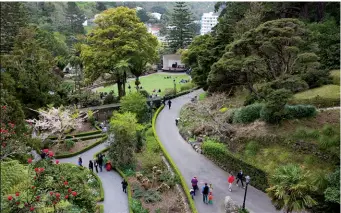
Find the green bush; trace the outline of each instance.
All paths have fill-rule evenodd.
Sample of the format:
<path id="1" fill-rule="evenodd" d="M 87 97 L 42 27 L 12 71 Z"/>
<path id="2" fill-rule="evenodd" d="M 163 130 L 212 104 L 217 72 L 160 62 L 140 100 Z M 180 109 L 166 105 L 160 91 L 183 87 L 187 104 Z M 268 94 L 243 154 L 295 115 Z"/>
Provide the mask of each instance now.
<path id="1" fill-rule="evenodd" d="M 260 112 L 264 104 L 256 103 L 255 104 L 249 105 L 245 107 L 242 107 L 238 109 L 234 112 L 233 119 L 233 123 L 249 123 L 255 121 L 255 120 L 260 118 Z"/>
<path id="2" fill-rule="evenodd" d="M 88 110 L 87 114 L 88 116 L 88 121 L 94 126 L 95 125 L 95 121 L 94 112 L 92 110 Z"/>
<path id="3" fill-rule="evenodd" d="M 136 114 L 136 116 L 139 122 L 142 123 L 148 120 L 149 118 L 148 110 L 149 111 L 146 101 L 148 100 L 141 94 L 136 92 L 133 93 L 131 93 L 125 96 L 121 99 L 121 106 L 120 111 L 123 112 L 130 112 Z"/>
<path id="4" fill-rule="evenodd" d="M 67 150 L 69 150 L 74 147 L 75 143 L 73 140 L 68 139 L 68 140 L 65 141 L 65 145 Z"/>
<path id="5" fill-rule="evenodd" d="M 146 98 L 149 98 L 149 93 L 145 90 L 139 90 L 139 93 Z"/>
<path id="6" fill-rule="evenodd" d="M 296 119 L 308 117 L 312 117 L 315 116 L 317 112 L 315 107 L 311 105 L 286 105 L 285 108 L 286 114 L 286 118 L 289 119 Z"/>
<path id="7" fill-rule="evenodd" d="M 266 103 L 260 112 L 260 118 L 265 121 L 269 123 L 278 123 L 285 118 L 286 113 L 285 110 L 285 106 L 288 100 L 292 95 L 292 94 L 289 90 L 283 89 L 278 89 L 280 90 L 275 90 L 270 92 L 267 96 L 266 99 Z"/>
<path id="8" fill-rule="evenodd" d="M 211 159 L 215 162 L 222 168 L 227 171 L 231 171 L 236 174 L 241 168 L 243 170 L 244 174 L 252 177 L 252 185 L 258 189 L 265 191 L 265 189 L 269 187 L 267 175 L 265 172 L 235 157 L 230 153 L 229 153 L 224 144 L 211 141 L 207 141 L 203 143 L 202 148 L 204 155 Z"/>
<path id="9" fill-rule="evenodd" d="M 175 175 L 174 175 L 169 171 L 165 171 L 160 175 L 159 180 L 160 181 L 166 183 L 168 186 L 173 187 L 179 182 L 179 178 Z"/>
<path id="10" fill-rule="evenodd" d="M 322 134 L 326 136 L 333 136 L 338 134 L 338 132 L 333 126 L 326 124 L 328 125 L 324 125 L 322 129 Z"/>
<path id="11" fill-rule="evenodd" d="M 329 72 L 325 70 L 311 70 L 305 73 L 301 76 L 304 81 L 308 84 L 310 89 L 322 86 L 323 85 L 328 84 L 332 82 L 332 78 L 329 76 Z"/>
<path id="12" fill-rule="evenodd" d="M 248 142 L 245 148 L 245 154 L 248 156 L 255 156 L 259 150 L 259 148 L 260 148 L 258 143 L 254 141 L 249 141 L 251 142 Z"/>
<path id="13" fill-rule="evenodd" d="M 147 190 L 144 194 L 144 199 L 145 203 L 154 203 L 162 200 L 160 192 L 157 191 L 153 189 L 151 189 Z"/>
<path id="14" fill-rule="evenodd" d="M 132 199 L 130 203 L 129 204 L 130 207 L 133 213 L 149 213 L 149 211 L 143 208 L 141 201 L 136 199 Z"/>
<path id="15" fill-rule="evenodd" d="M 190 83 L 181 84 L 180 89 L 180 91 L 184 91 L 189 90 L 195 87 L 196 85 L 194 83 L 188 82 Z"/>
<path id="16" fill-rule="evenodd" d="M 156 140 L 154 136 L 147 136 L 146 139 L 146 151 L 157 153 L 161 151 L 160 148 L 160 147 Z"/>
<path id="17" fill-rule="evenodd" d="M 103 104 L 111 104 L 116 102 L 115 98 L 113 94 L 109 93 L 105 98 L 103 102 Z"/>
<path id="18" fill-rule="evenodd" d="M 318 108 L 330 107 L 339 106 L 340 106 L 340 98 L 325 98 L 320 96 L 316 96 L 318 97 L 303 99 L 293 99 L 288 102 L 288 103 L 293 104 L 306 104 L 313 105 Z"/>
<path id="19" fill-rule="evenodd" d="M 143 152 L 141 158 L 140 157 L 141 163 L 141 168 L 144 172 L 145 171 L 151 172 L 152 171 L 154 166 L 156 166 L 159 168 L 161 168 L 163 166 L 163 162 L 161 157 L 159 153 L 152 152 L 148 151 L 144 151 L 146 152 Z"/>
<path id="20" fill-rule="evenodd" d="M 320 134 L 318 130 L 314 130 L 305 128 L 303 127 L 299 127 L 299 129 L 298 127 L 293 135 L 294 138 L 299 139 L 318 139 L 320 136 Z"/>

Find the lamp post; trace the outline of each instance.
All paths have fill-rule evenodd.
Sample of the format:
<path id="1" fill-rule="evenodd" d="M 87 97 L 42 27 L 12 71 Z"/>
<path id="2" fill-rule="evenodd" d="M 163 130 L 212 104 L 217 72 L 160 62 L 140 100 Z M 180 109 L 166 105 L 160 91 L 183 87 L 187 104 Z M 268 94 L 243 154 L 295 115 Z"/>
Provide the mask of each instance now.
<path id="1" fill-rule="evenodd" d="M 153 100 L 150 100 L 149 104 L 150 112 L 150 119 L 152 123 L 153 115 Z"/>
<path id="2" fill-rule="evenodd" d="M 177 93 L 176 88 L 176 83 L 175 79 L 173 79 L 174 87 L 174 93 L 176 94 Z"/>
<path id="3" fill-rule="evenodd" d="M 250 176 L 247 176 L 245 177 L 246 181 L 246 186 L 245 191 L 243 204 L 242 208 L 245 209 L 245 203 L 247 191 L 248 185 L 250 182 L 250 178 L 251 180 Z"/>
<path id="4" fill-rule="evenodd" d="M 131 92 L 131 87 L 129 83 L 128 87 L 130 94 Z"/>

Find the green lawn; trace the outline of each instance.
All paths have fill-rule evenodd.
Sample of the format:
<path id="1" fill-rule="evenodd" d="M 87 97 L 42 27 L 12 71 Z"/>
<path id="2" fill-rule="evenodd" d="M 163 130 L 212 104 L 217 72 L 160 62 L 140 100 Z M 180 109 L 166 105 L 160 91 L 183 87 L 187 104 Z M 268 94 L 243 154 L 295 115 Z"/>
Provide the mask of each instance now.
<path id="1" fill-rule="evenodd" d="M 333 80 L 333 84 L 338 85 L 340 85 L 340 70 L 332 70 L 330 73 L 331 77 L 332 75 Z"/>
<path id="2" fill-rule="evenodd" d="M 154 89 L 159 90 L 157 89 L 161 89 L 161 93 L 163 93 L 166 88 L 174 88 L 174 86 L 173 79 L 177 80 L 176 81 L 177 90 L 179 91 L 182 84 L 180 83 L 181 79 L 188 80 L 191 78 L 186 74 L 184 74 L 178 75 L 180 74 L 159 73 L 154 73 L 156 74 L 152 74 L 142 77 L 140 77 L 140 82 L 141 82 L 140 86 L 149 93 L 151 94 Z M 96 89 L 97 92 L 109 92 L 114 89 L 114 93 L 117 94 L 117 87 L 115 83 L 114 85 L 103 87 Z M 136 91 L 135 86 L 135 79 L 131 79 L 133 80 L 128 80 L 128 84 L 126 86 L 126 91 L 129 92 L 128 86 L 130 83 L 131 89 L 132 91 Z M 170 79 L 165 79 L 166 76 L 171 76 L 172 78 Z"/>
<path id="3" fill-rule="evenodd" d="M 314 98 L 317 96 L 319 96 L 323 98 L 338 99 L 340 96 L 340 86 L 338 85 L 324 85 L 324 86 L 312 89 L 298 93 L 294 95 L 294 99 L 307 99 Z"/>

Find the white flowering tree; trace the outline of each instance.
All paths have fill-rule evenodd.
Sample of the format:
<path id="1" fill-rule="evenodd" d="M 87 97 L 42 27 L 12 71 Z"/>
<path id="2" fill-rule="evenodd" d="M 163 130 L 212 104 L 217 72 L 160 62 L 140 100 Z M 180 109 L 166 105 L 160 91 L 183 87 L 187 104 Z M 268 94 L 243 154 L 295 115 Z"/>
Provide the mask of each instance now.
<path id="1" fill-rule="evenodd" d="M 41 109 L 37 111 L 32 109 L 31 110 L 39 113 L 38 119 L 30 119 L 26 121 L 32 124 L 33 129 L 37 136 L 43 140 L 43 141 L 50 136 L 57 136 L 57 141 L 61 141 L 65 139 L 67 132 L 73 129 L 76 129 L 81 126 L 81 125 L 87 117 L 87 113 L 80 113 L 77 109 L 66 108 L 62 106 L 58 108 L 53 107 L 49 107 L 46 111 Z"/>

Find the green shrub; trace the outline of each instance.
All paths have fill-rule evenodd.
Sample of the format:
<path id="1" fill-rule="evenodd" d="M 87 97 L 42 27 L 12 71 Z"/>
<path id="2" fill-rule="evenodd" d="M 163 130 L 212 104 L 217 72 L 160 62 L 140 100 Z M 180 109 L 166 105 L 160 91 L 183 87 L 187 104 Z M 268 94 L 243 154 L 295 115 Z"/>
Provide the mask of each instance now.
<path id="1" fill-rule="evenodd" d="M 285 118 L 286 113 L 284 108 L 288 100 L 292 95 L 292 94 L 289 90 L 283 89 L 278 89 L 280 90 L 275 90 L 270 92 L 268 96 L 267 94 L 266 101 L 268 103 L 266 103 L 260 112 L 260 118 L 265 121 L 269 123 L 278 123 Z"/>
<path id="2" fill-rule="evenodd" d="M 340 70 L 332 70 L 330 73 L 331 77 L 332 75 L 332 80 L 333 84 L 338 85 L 340 85 Z"/>
<path id="3" fill-rule="evenodd" d="M 318 108 L 319 108 L 329 107 L 340 106 L 340 98 L 332 99 L 334 98 L 326 98 L 318 96 L 317 97 L 304 99 L 293 99 L 288 102 L 288 103 L 293 104 L 308 104 L 313 105 Z"/>
<path id="4" fill-rule="evenodd" d="M 322 134 L 326 136 L 333 136 L 338 134 L 338 132 L 333 126 L 326 124 L 328 125 L 324 125 L 322 129 Z"/>
<path id="5" fill-rule="evenodd" d="M 122 97 L 121 102 L 120 101 L 121 105 L 120 111 L 123 112 L 130 112 L 136 114 L 136 116 L 139 122 L 142 123 L 148 120 L 149 119 L 148 108 L 146 101 L 148 100 L 141 94 L 136 92 L 135 92 Z"/>
<path id="6" fill-rule="evenodd" d="M 245 154 L 248 156 L 255 156 L 259 150 L 259 148 L 260 148 L 258 143 L 254 141 L 250 141 L 250 143 L 249 141 L 245 148 Z"/>
<path id="7" fill-rule="evenodd" d="M 143 208 L 141 201 L 136 199 L 132 199 L 130 203 L 129 202 L 130 208 L 131 208 L 133 213 L 149 213 L 149 211 Z"/>
<path id="8" fill-rule="evenodd" d="M 74 147 L 75 143 L 73 140 L 68 139 L 68 140 L 65 141 L 65 145 L 67 150 L 69 150 Z"/>
<path id="9" fill-rule="evenodd" d="M 156 140 L 154 136 L 147 136 L 146 139 L 146 151 L 148 152 L 152 152 L 157 153 L 161 151 L 160 148 L 160 147 Z"/>
<path id="10" fill-rule="evenodd" d="M 287 119 L 296 119 L 308 117 L 312 117 L 316 115 L 317 112 L 315 107 L 311 105 L 286 105 L 285 107 L 286 115 Z"/>
<path id="11" fill-rule="evenodd" d="M 146 98 L 149 98 L 149 93 L 145 90 L 139 90 L 139 93 Z"/>
<path id="12" fill-rule="evenodd" d="M 163 166 L 163 162 L 161 157 L 159 153 L 152 152 L 148 151 L 144 151 L 146 152 L 143 152 L 141 158 L 140 157 L 141 163 L 141 169 L 145 171 L 151 172 L 154 166 L 156 166 L 159 168 L 161 168 Z"/>
<path id="13" fill-rule="evenodd" d="M 164 182 L 169 186 L 171 187 L 175 186 L 175 184 L 179 183 L 179 179 L 174 173 L 174 175 L 169 171 L 165 171 L 160 175 L 159 180 L 159 181 Z"/>
<path id="14" fill-rule="evenodd" d="M 94 127 L 95 123 L 95 119 L 94 114 L 92 110 L 88 110 L 87 114 L 88 116 L 88 120 Z"/>
<path id="15" fill-rule="evenodd" d="M 167 96 L 176 95 L 176 90 L 173 88 L 166 88 L 164 94 L 164 96 Z"/>
<path id="16" fill-rule="evenodd" d="M 207 141 L 203 143 L 202 148 L 204 155 L 211 159 L 215 162 L 222 168 L 227 171 L 231 171 L 237 173 L 241 169 L 243 170 L 244 174 L 248 175 L 252 177 L 252 185 L 257 188 L 263 191 L 269 187 L 267 175 L 265 172 L 235 157 L 230 153 L 229 153 L 224 144 L 211 141 Z"/>
<path id="17" fill-rule="evenodd" d="M 115 98 L 113 94 L 109 93 L 105 98 L 103 102 L 103 104 L 111 104 L 116 102 Z"/>
<path id="18" fill-rule="evenodd" d="M 255 120 L 260 118 L 260 112 L 264 104 L 257 103 L 255 104 L 249 105 L 245 107 L 242 107 L 238 109 L 234 112 L 233 119 L 233 123 L 247 123 L 255 121 Z"/>
<path id="19" fill-rule="evenodd" d="M 194 83 L 188 82 L 190 83 L 181 84 L 180 89 L 180 91 L 184 91 L 189 90 L 195 87 L 196 85 Z"/>
<path id="20" fill-rule="evenodd" d="M 160 192 L 157 191 L 153 189 L 151 189 L 147 190 L 144 194 L 144 199 L 145 203 L 154 203 L 162 200 Z"/>
<path id="21" fill-rule="evenodd" d="M 332 78 L 329 76 L 329 72 L 325 70 L 311 70 L 301 75 L 302 79 L 308 84 L 310 89 L 313 88 L 319 87 L 323 85 L 328 84 L 332 82 Z"/>

